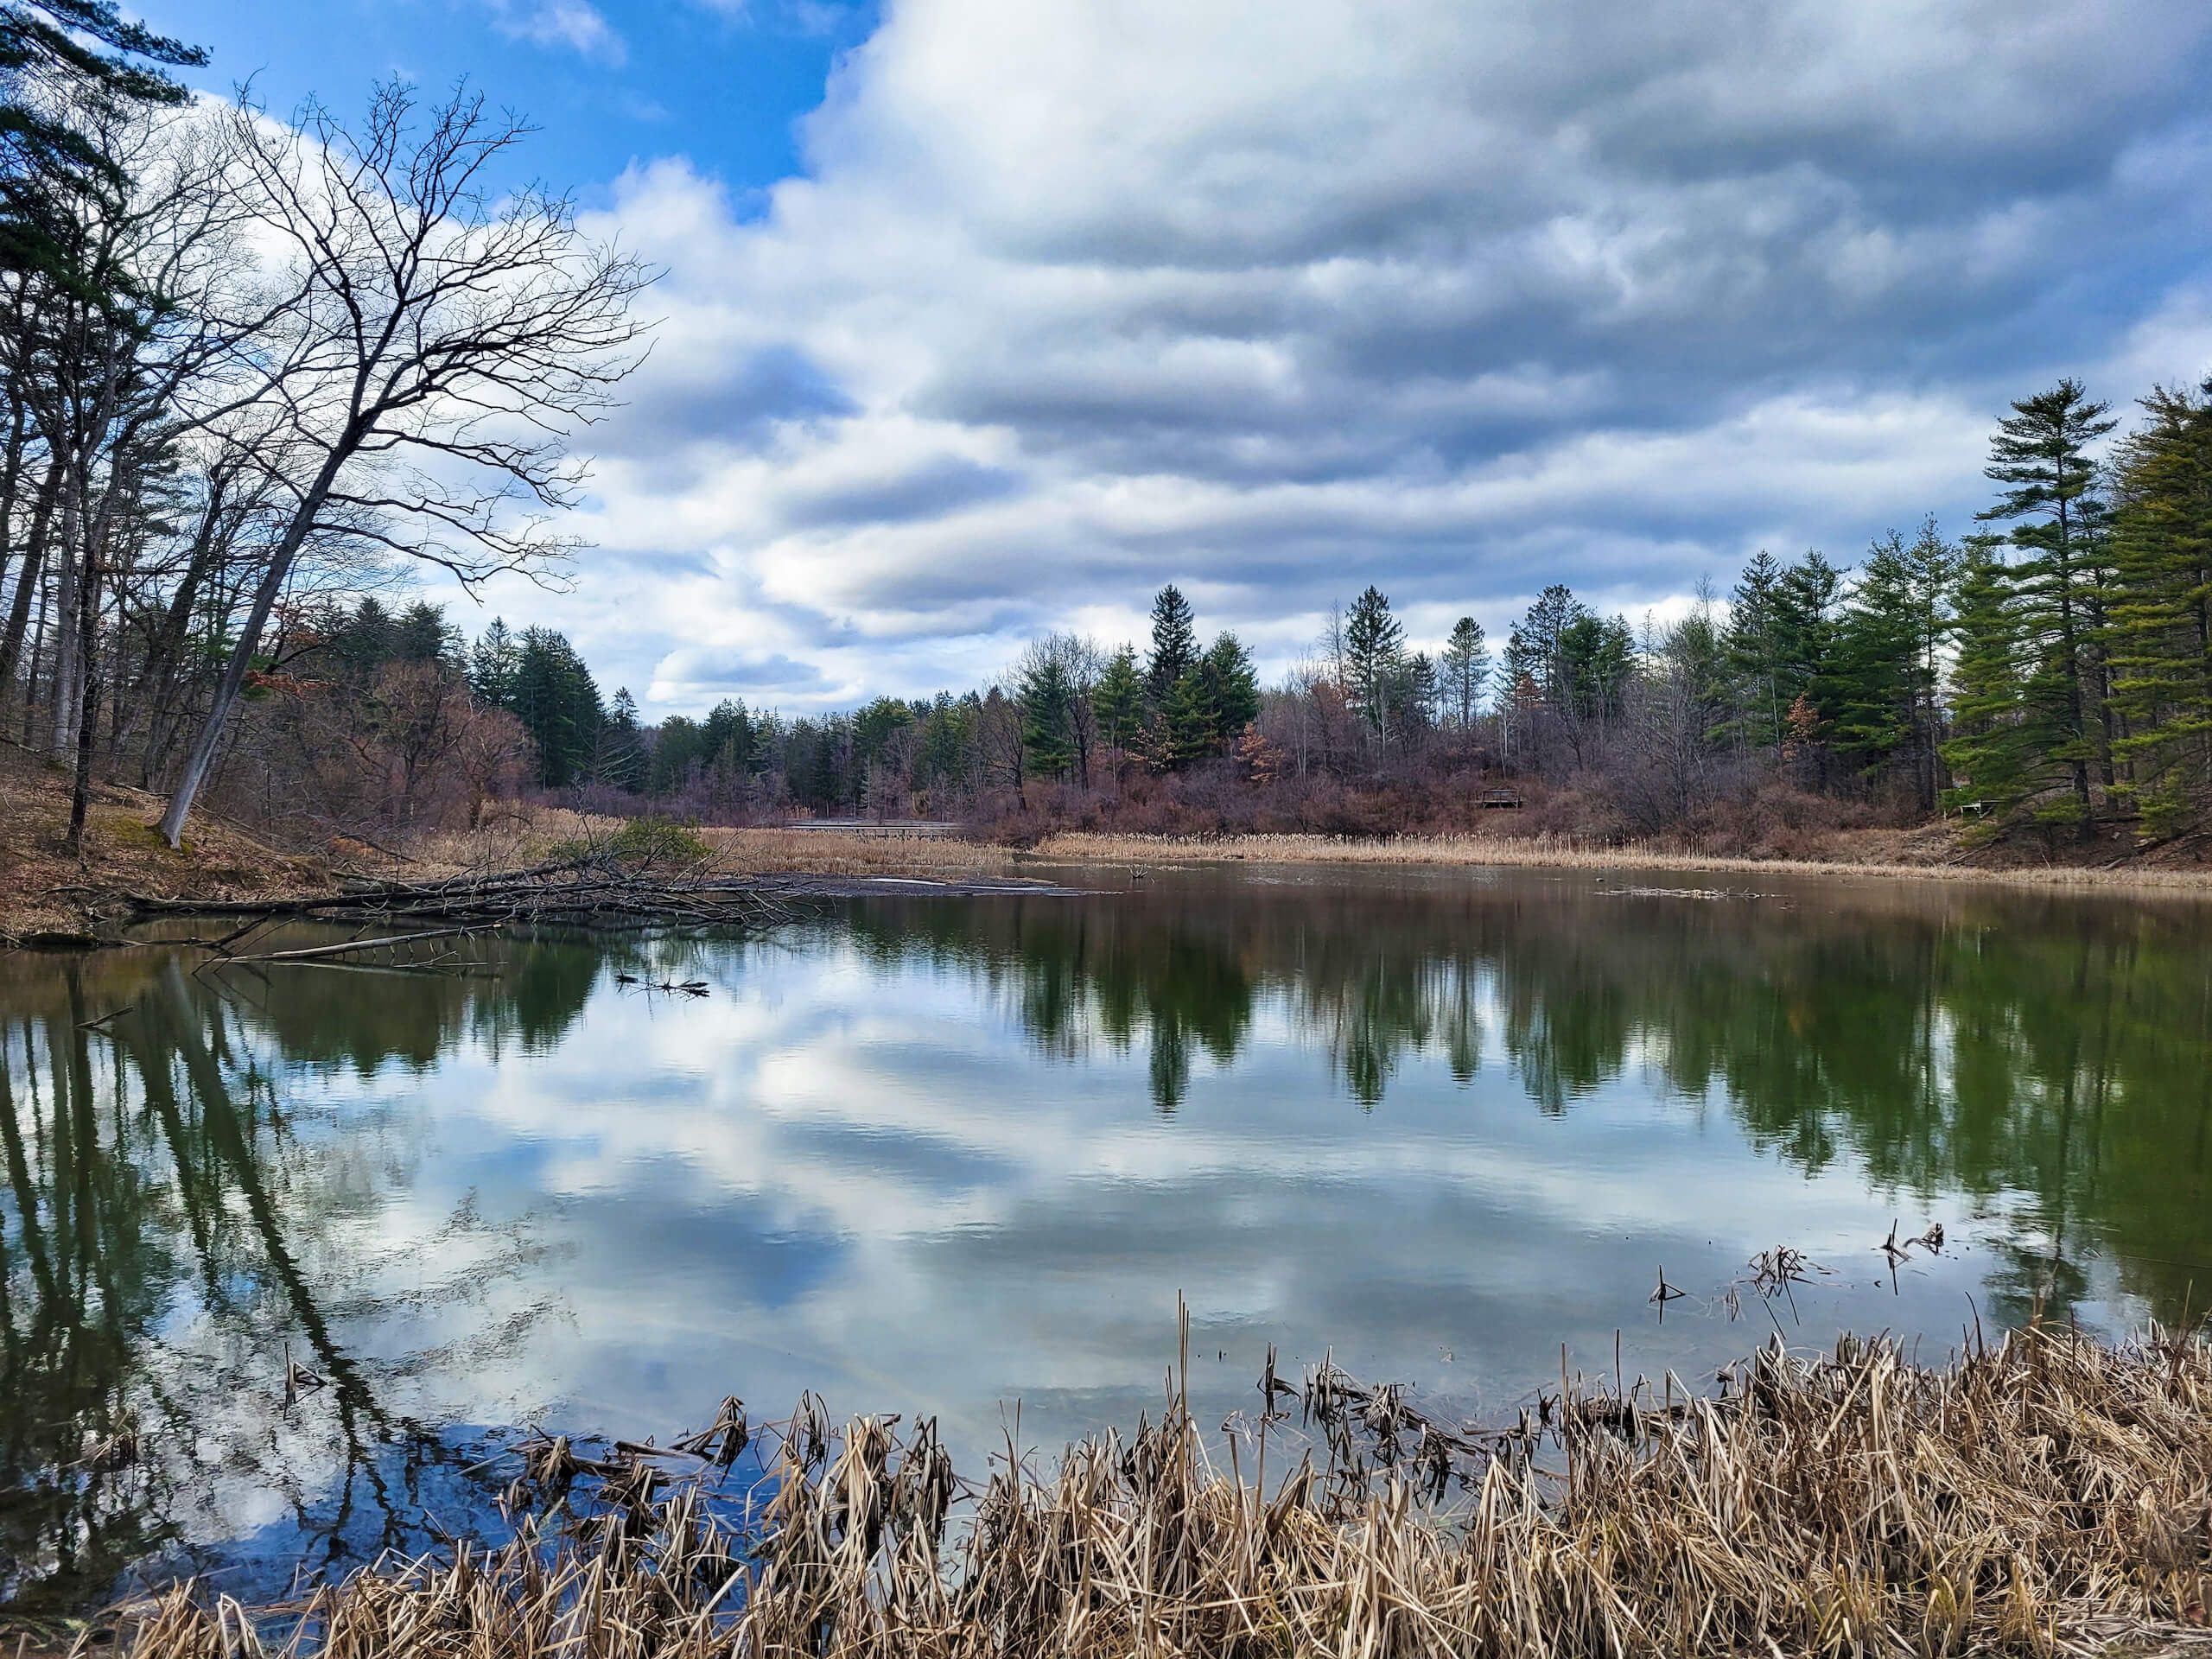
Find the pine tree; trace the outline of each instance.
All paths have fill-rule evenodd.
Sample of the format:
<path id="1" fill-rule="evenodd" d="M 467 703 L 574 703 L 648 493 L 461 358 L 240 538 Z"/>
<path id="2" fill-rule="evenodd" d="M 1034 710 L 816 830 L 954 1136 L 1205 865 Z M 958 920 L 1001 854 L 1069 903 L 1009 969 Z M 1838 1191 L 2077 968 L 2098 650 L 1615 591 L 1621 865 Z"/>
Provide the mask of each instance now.
<path id="1" fill-rule="evenodd" d="M 1463 616 L 1456 622 L 1441 654 L 1441 695 L 1453 723 L 1463 731 L 1471 728 L 1490 672 L 1490 656 L 1481 626 L 1471 616 Z"/>
<path id="2" fill-rule="evenodd" d="M 2131 772 L 2126 789 L 2139 804 L 2143 836 L 2156 839 L 2177 833 L 2212 807 L 2212 379 L 2196 393 L 2158 388 L 2142 401 L 2146 423 L 2120 447 L 2113 544 L 2114 585 L 2108 629 L 2114 710 L 2131 729 L 2113 746 Z"/>
<path id="3" fill-rule="evenodd" d="M 1943 734 L 1942 680 L 1943 657 L 1953 627 L 1951 607 L 1959 556 L 1930 518 L 1910 543 L 1894 530 L 1874 544 L 1844 610 L 1834 647 L 1834 742 L 1867 767 L 1893 766 L 1909 778 L 1922 810 L 1934 810 L 1943 785 L 1941 750 Z"/>
<path id="4" fill-rule="evenodd" d="M 2044 809 L 2045 821 L 2069 820 L 2085 841 L 2094 836 L 2090 779 L 2093 763 L 2109 772 L 2110 719 L 2101 689 L 2094 623 L 2102 599 L 2096 584 L 2106 518 L 2089 447 L 2114 428 L 2105 404 L 2090 401 L 2080 384 L 2068 378 L 2049 391 L 2016 403 L 1993 439 L 1986 475 L 2005 488 L 1981 520 L 2009 523 L 2008 538 L 2021 556 L 2012 569 L 2023 649 L 2033 663 L 2025 694 L 2038 705 L 2053 701 L 2060 723 L 2048 757 L 2066 768 L 2073 801 Z"/>
<path id="5" fill-rule="evenodd" d="M 1409 727 L 1426 729 L 1436 721 L 1442 696 L 1441 683 L 1435 661 L 1425 652 L 1418 652 L 1404 660 L 1401 681 L 1402 690 L 1396 705 L 1402 709 Z"/>
<path id="6" fill-rule="evenodd" d="M 724 699 L 718 702 L 701 728 L 701 760 L 726 781 L 739 779 L 756 769 L 756 735 L 749 710 L 741 699 Z"/>
<path id="7" fill-rule="evenodd" d="M 1211 729 L 1211 747 L 1214 753 L 1225 753 L 1259 713 L 1260 699 L 1256 671 L 1249 656 L 1235 634 L 1226 632 L 1217 637 L 1200 664 L 1198 671 Z"/>
<path id="8" fill-rule="evenodd" d="M 514 703 L 517 673 L 519 666 L 520 647 L 501 618 L 495 617 L 471 650 L 467 676 L 473 694 L 481 705 L 511 710 Z"/>
<path id="9" fill-rule="evenodd" d="M 1624 618 L 1605 618 L 1585 608 L 1561 631 L 1558 647 L 1559 701 L 1566 715 L 1582 721 L 1605 721 L 1618 715 L 1634 663 L 1634 639 Z"/>
<path id="10" fill-rule="evenodd" d="M 1741 712 L 1733 729 L 1747 744 L 1779 753 L 1784 738 L 1784 717 L 1792 698 L 1785 688 L 1788 677 L 1780 619 L 1781 566 L 1763 549 L 1746 565 L 1732 595 L 1726 640 L 1727 662 L 1740 687 L 1737 698 Z"/>
<path id="11" fill-rule="evenodd" d="M 1955 623 L 1959 647 L 1951 677 L 1952 737 L 1942 755 L 1957 777 L 1944 804 L 1984 820 L 1983 835 L 1995 834 L 2006 817 L 2034 792 L 2048 771 L 2051 733 L 2034 718 L 2037 710 L 2028 699 L 2020 601 L 2012 575 L 1999 556 L 1998 538 L 1980 533 L 1967 538 L 1958 585 Z"/>
<path id="12" fill-rule="evenodd" d="M 1700 745 L 1713 741 L 1725 719 L 1729 683 L 1725 634 L 1713 610 L 1714 595 L 1708 582 L 1700 579 L 1692 611 L 1659 638 L 1656 655 L 1665 677 L 1678 684 L 1699 718 L 1694 734 Z"/>
<path id="13" fill-rule="evenodd" d="M 853 763 L 863 780 L 871 776 L 897 734 L 914 723 L 913 709 L 904 700 L 887 696 L 874 698 L 852 715 Z"/>
<path id="14" fill-rule="evenodd" d="M 1570 678 L 1561 645 L 1570 626 L 1589 612 L 1565 584 L 1554 583 L 1543 589 L 1524 615 L 1517 632 L 1532 660 L 1534 676 L 1541 690 L 1544 705 L 1556 714 L 1567 715 L 1571 702 Z"/>
<path id="15" fill-rule="evenodd" d="M 1146 671 L 1146 690 L 1148 704 L 1156 717 L 1164 709 L 1174 685 L 1198 664 L 1198 652 L 1192 609 L 1177 588 L 1170 583 L 1157 594 L 1152 612 L 1151 651 Z"/>
<path id="16" fill-rule="evenodd" d="M 1065 778 L 1076 766 L 1077 747 L 1071 720 L 1071 705 L 1076 693 L 1061 655 L 1056 652 L 1036 652 L 1026 666 L 1017 689 L 1025 769 L 1032 776 L 1054 779 Z"/>
<path id="17" fill-rule="evenodd" d="M 1133 646 L 1123 645 L 1109 659 L 1092 693 L 1092 707 L 1101 741 L 1117 756 L 1131 748 L 1142 732 L 1146 690 Z"/>
<path id="18" fill-rule="evenodd" d="M 111 202 L 129 183 L 122 168 L 66 112 L 74 106 L 104 117 L 130 105 L 179 106 L 189 101 L 190 91 L 161 69 L 205 65 L 207 53 L 124 19 L 115 0 L 9 0 L 0 6 L 0 268 L 14 272 L 39 271 L 83 294 L 97 294 L 109 280 L 85 268 L 72 219 L 86 201 Z"/>
<path id="19" fill-rule="evenodd" d="M 1825 740 L 1837 698 L 1835 652 L 1840 624 L 1840 601 L 1844 573 L 1817 550 L 1811 550 L 1783 571 L 1775 592 L 1775 628 L 1783 677 L 1781 690 L 1798 713 L 1789 721 L 1792 741 L 1801 748 L 1807 747 L 1808 733 Z M 1810 711 L 1812 724 L 1808 728 L 1805 711 Z"/>
<path id="20" fill-rule="evenodd" d="M 1158 722 L 1159 760 L 1169 768 L 1179 769 L 1202 760 L 1217 752 L 1220 720 L 1202 669 L 1194 667 L 1171 687 Z"/>
<path id="21" fill-rule="evenodd" d="M 1916 791 L 1923 811 L 1934 811 L 1947 780 L 1941 753 L 1945 730 L 1942 675 L 1945 655 L 1955 631 L 1953 606 L 1961 569 L 1961 551 L 1942 537 L 1935 517 L 1925 518 L 1914 540 L 1904 551 L 1916 654 L 1910 677 L 1916 708 L 1914 717 Z"/>
<path id="22" fill-rule="evenodd" d="M 367 680 L 398 654 L 396 622 L 388 609 L 372 594 L 361 598 L 352 617 L 345 621 L 333 643 L 337 656 L 347 672 L 359 682 Z"/>
<path id="23" fill-rule="evenodd" d="M 645 756 L 636 702 L 625 686 L 616 691 L 601 734 L 600 750 L 594 768 L 600 780 L 628 792 L 636 792 L 645 781 Z"/>
<path id="24" fill-rule="evenodd" d="M 1360 714 L 1381 746 L 1387 747 L 1397 711 L 1392 705 L 1404 654 L 1402 628 L 1391 613 L 1389 599 L 1371 584 L 1355 600 L 1344 624 L 1348 697 L 1354 709 Z"/>
<path id="25" fill-rule="evenodd" d="M 1918 708 L 1916 678 L 1920 638 L 1913 606 L 1913 582 L 1907 547 L 1901 534 L 1894 530 L 1873 544 L 1844 611 L 1834 648 L 1836 696 L 1833 736 L 1837 747 L 1868 768 L 1881 766 L 1908 748 L 1914 738 Z"/>
<path id="26" fill-rule="evenodd" d="M 1510 628 L 1502 661 L 1499 694 L 1497 700 L 1503 757 L 1510 764 L 1513 760 L 1516 737 L 1525 749 L 1529 744 L 1534 716 L 1542 708 L 1544 658 L 1520 626 Z"/>
<path id="27" fill-rule="evenodd" d="M 417 662 L 445 662 L 460 655 L 460 634 L 447 623 L 442 607 L 426 601 L 417 601 L 392 620 L 391 649 L 397 658 Z"/>
<path id="28" fill-rule="evenodd" d="M 550 789 L 587 781 L 597 753 L 602 709 L 596 683 L 565 637 L 553 629 L 530 628 L 520 636 L 512 709 L 537 748 L 538 784 Z"/>

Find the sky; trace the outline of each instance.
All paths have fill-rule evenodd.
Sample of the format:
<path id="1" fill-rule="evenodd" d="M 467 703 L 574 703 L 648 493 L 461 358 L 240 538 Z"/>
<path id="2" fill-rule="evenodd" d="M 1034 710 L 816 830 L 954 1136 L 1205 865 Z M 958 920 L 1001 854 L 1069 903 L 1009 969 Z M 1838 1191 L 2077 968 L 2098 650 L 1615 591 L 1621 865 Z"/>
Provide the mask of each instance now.
<path id="1" fill-rule="evenodd" d="M 660 264 L 654 348 L 616 416 L 590 434 L 593 488 L 568 527 L 590 543 L 556 590 L 510 576 L 451 613 L 472 633 L 493 614 L 563 628 L 610 691 L 626 686 L 648 715 L 702 712 L 726 696 L 794 714 L 988 682 L 1047 628 L 1140 640 L 1153 592 L 1172 580 L 1194 601 L 1202 632 L 1233 627 L 1272 677 L 1311 650 L 1332 605 L 1377 585 L 1424 646 L 1471 613 L 1497 639 L 1549 582 L 1631 619 L 1675 616 L 1761 548 L 1856 563 L 1870 539 L 1934 513 L 1955 535 L 1986 500 L 1982 457 L 2005 405 L 2071 373 L 2117 404 L 2212 369 L 2212 4 L 2167 0 L 140 0 L 148 22 L 210 48 L 196 85 L 358 109 L 375 77 L 471 83 L 534 119 L 533 170 L 574 194 L 591 228 Z"/>

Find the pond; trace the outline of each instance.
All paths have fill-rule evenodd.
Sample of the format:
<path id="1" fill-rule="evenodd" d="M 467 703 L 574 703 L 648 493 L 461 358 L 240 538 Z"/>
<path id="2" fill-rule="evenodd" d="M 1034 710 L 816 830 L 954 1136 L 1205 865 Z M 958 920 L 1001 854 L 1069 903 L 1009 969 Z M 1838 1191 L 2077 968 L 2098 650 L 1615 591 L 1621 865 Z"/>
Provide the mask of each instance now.
<path id="1" fill-rule="evenodd" d="M 2037 1308 L 2114 1332 L 2212 1300 L 2212 910 L 1926 885 L 1557 871 L 1091 871 L 1098 892 L 827 900 L 757 936 L 439 941 L 433 972 L 301 963 L 221 967 L 174 947 L 1 959 L 0 1593 L 23 1606 L 72 1605 L 187 1570 L 252 1595 L 450 1530 L 494 1526 L 500 1451 L 523 1427 L 662 1438 L 707 1423 L 727 1393 L 772 1416 L 813 1389 L 833 1412 L 931 1412 L 968 1464 L 1012 1441 L 1047 1459 L 1068 1439 L 1156 1410 L 1188 1300 L 1192 1396 L 1207 1423 L 1249 1408 L 1269 1344 L 1289 1376 L 1329 1353 L 1358 1376 L 1413 1384 L 1433 1412 L 1495 1421 L 1569 1369 L 1706 1379 L 1775 1334 L 1809 1349 L 1848 1329 L 1899 1332 L 1933 1356 Z M 1751 1255 L 1783 1244 L 1815 1265 L 1774 1300 L 1746 1283 Z M 1944 1229 L 1893 1267 L 1881 1243 Z M 289 1364 L 327 1380 L 286 1401 Z M 261 948 L 340 936 L 296 929 Z"/>

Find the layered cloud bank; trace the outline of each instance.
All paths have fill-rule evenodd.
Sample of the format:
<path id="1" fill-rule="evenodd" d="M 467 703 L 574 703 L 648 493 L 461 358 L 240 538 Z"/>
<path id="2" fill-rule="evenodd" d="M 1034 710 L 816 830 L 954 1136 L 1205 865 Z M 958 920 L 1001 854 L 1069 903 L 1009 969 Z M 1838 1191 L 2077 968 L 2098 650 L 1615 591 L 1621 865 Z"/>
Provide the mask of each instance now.
<path id="1" fill-rule="evenodd" d="M 805 131 L 805 174 L 741 200 L 677 156 L 632 168 L 600 226 L 667 266 L 659 343 L 624 416 L 601 433 L 595 503 L 581 529 L 601 544 L 555 613 L 601 671 L 661 710 L 696 709 L 728 694 L 795 710 L 985 678 L 1045 626 L 1133 635 L 1154 587 L 1180 582 L 1209 626 L 1236 626 L 1271 671 L 1304 649 L 1331 601 L 1376 581 L 1426 643 L 1466 610 L 1499 628 L 1550 580 L 1632 615 L 1679 605 L 1703 575 L 1725 586 L 1751 550 L 1821 545 L 1843 560 L 1887 525 L 1976 507 L 1984 439 L 2005 400 L 2069 372 L 2116 398 L 2211 368 L 2212 126 L 2199 95 L 2212 66 L 2212 10 L 2155 0 L 1607 4 L 1593 0 L 1378 0 L 1376 3 L 911 0 L 840 64 Z"/>

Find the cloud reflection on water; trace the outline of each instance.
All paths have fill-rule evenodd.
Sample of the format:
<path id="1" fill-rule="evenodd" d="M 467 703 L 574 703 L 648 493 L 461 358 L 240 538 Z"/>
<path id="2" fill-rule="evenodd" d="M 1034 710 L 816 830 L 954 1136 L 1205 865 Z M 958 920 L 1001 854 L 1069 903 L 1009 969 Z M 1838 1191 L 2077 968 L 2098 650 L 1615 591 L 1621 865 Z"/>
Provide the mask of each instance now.
<path id="1" fill-rule="evenodd" d="M 1764 1315 L 1732 1325 L 1710 1301 L 1753 1251 L 1787 1241 L 1839 1271 L 1797 1296 L 1805 1343 L 1850 1325 L 1919 1332 L 1945 1346 L 1973 1316 L 2018 1317 L 2039 1288 L 2093 1322 L 2176 1310 L 2212 1244 L 2206 1148 L 2209 999 L 2189 916 L 1999 895 L 1792 893 L 1715 903 L 1614 896 L 1528 873 L 1491 880 L 1389 876 L 1340 886 L 1164 881 L 1146 895 L 854 905 L 761 940 L 480 946 L 497 976 L 442 979 L 298 970 L 215 989 L 152 952 L 0 979 L 15 1159 L 7 1211 L 10 1363 L 18 1379 L 90 1372 L 99 1385 L 6 1409 L 9 1479 L 31 1479 L 49 1441 L 29 1418 L 66 1425 L 126 1405 L 221 1451 L 142 1503 L 149 1544 L 315 1530 L 334 1491 L 416 1516 L 460 1427 L 536 1418 L 614 1433 L 666 1433 L 702 1420 L 728 1390 L 772 1413 L 808 1387 L 843 1408 L 938 1412 L 955 1446 L 980 1454 L 1018 1396 L 1024 1440 L 1044 1446 L 1147 1408 L 1173 1353 L 1175 1294 L 1191 1299 L 1199 1404 L 1210 1414 L 1244 1405 L 1264 1347 L 1414 1382 L 1461 1412 L 1497 1411 L 1572 1362 L 1609 1368 L 1618 1328 L 1632 1368 L 1695 1372 L 1768 1334 Z M 266 1380 L 285 1341 L 359 1378 L 346 1423 L 330 1399 L 276 1413 Z M 28 1244 L 83 1221 L 114 1297 L 50 1291 Z M 1893 1217 L 1945 1220 L 1957 1249 L 1885 1283 L 1872 1246 Z M 712 979 L 707 1000 L 658 999 L 613 981 L 633 950 Z M 1657 1325 L 1643 1300 L 1659 1266 L 1694 1295 Z M 138 1011 L 96 1036 L 78 1022 L 129 1000 Z"/>

